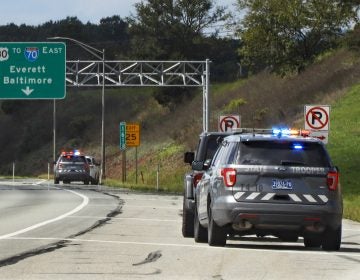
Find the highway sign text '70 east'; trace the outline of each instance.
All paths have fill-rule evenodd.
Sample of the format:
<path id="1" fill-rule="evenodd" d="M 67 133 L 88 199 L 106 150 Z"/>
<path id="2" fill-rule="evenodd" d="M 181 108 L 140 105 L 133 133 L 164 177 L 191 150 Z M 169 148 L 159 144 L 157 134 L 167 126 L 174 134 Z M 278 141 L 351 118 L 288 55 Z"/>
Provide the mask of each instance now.
<path id="1" fill-rule="evenodd" d="M 61 99 L 65 97 L 66 93 L 65 69 L 66 67 L 66 47 L 64 43 L 58 42 L 0 42 L 0 99 Z"/>

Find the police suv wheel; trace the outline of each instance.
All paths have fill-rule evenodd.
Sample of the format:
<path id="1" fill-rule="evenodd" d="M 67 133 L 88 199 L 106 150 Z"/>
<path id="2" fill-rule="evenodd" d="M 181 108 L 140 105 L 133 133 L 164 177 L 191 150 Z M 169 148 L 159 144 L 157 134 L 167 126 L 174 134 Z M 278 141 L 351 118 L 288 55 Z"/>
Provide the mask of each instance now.
<path id="1" fill-rule="evenodd" d="M 337 251 L 340 249 L 341 243 L 342 226 L 340 225 L 337 229 L 333 230 L 335 229 L 328 228 L 324 233 L 322 244 L 322 249 L 328 251 Z"/>
<path id="2" fill-rule="evenodd" d="M 309 237 L 305 236 L 304 239 L 304 246 L 307 248 L 320 248 L 322 243 L 321 236 L 313 236 Z"/>
<path id="3" fill-rule="evenodd" d="M 203 243 L 207 242 L 207 237 L 208 237 L 206 229 L 201 225 L 198 218 L 197 207 L 198 206 L 195 206 L 194 215 L 194 238 L 195 242 L 199 243 Z"/>
<path id="4" fill-rule="evenodd" d="M 194 237 L 194 213 L 190 210 L 185 207 L 185 196 L 184 196 L 183 200 L 183 204 L 182 223 L 182 231 L 183 237 Z"/>
<path id="5" fill-rule="evenodd" d="M 208 212 L 208 223 L 209 221 L 208 230 L 208 244 L 211 246 L 222 246 L 222 247 L 226 245 L 226 241 L 227 235 L 226 230 L 222 227 L 218 226 L 213 219 L 212 214 L 211 207 L 209 207 Z"/>

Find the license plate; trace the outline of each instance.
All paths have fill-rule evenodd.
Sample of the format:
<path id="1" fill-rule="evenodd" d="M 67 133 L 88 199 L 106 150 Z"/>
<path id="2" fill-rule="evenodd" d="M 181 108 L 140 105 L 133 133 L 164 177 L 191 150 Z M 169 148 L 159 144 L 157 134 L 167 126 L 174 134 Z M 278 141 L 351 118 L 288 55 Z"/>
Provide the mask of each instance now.
<path id="1" fill-rule="evenodd" d="M 293 185 L 291 181 L 291 180 L 274 179 L 272 181 L 272 189 L 277 190 L 281 189 L 282 190 L 289 190 L 293 189 Z"/>

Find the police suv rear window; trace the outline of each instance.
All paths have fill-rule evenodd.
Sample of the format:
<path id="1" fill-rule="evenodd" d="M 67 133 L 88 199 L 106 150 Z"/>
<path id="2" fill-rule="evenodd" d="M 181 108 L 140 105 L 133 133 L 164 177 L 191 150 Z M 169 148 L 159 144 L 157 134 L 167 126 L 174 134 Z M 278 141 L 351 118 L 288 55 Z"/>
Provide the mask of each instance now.
<path id="1" fill-rule="evenodd" d="M 61 161 L 62 162 L 64 163 L 69 162 L 85 162 L 85 161 L 84 157 L 80 156 L 75 156 L 69 155 L 67 156 L 62 156 Z"/>
<path id="2" fill-rule="evenodd" d="M 238 142 L 236 146 L 236 153 L 232 153 L 232 158 L 229 158 L 229 163 L 244 165 L 281 165 L 329 167 L 330 163 L 327 154 L 324 149 L 320 144 L 312 142 L 303 142 L 273 141 L 249 141 L 245 142 Z"/>

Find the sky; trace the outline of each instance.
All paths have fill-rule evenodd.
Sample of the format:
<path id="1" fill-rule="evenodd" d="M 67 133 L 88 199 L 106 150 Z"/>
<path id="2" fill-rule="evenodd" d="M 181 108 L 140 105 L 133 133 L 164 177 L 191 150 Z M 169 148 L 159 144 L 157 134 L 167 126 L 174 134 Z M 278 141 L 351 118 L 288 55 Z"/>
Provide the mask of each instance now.
<path id="1" fill-rule="evenodd" d="M 90 22 L 93 23 L 98 24 L 101 18 L 118 15 L 122 18 L 124 18 L 135 12 L 134 4 L 142 1 L 140 0 L 55 0 L 2 0 L 0 7 L 1 12 L 0 19 L 0 25 L 5 25 L 11 23 L 18 25 L 23 24 L 36 26 L 51 20 L 54 21 L 64 19 L 68 16 L 75 16 L 84 23 Z M 232 6 L 237 0 L 216 0 L 217 5 L 226 6 L 231 10 L 233 10 Z"/>

